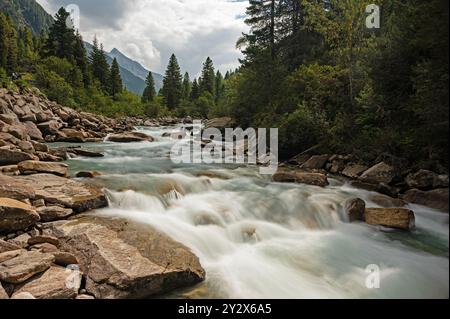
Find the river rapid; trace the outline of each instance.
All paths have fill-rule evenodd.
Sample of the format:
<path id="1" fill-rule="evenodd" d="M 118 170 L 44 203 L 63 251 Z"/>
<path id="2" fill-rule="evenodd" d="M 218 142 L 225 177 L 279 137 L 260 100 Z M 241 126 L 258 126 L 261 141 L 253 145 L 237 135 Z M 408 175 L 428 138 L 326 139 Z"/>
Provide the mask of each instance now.
<path id="1" fill-rule="evenodd" d="M 166 296 L 172 298 L 395 298 L 449 298 L 449 215 L 425 207 L 410 205 L 416 214 L 417 231 L 407 233 L 378 228 L 361 223 L 347 224 L 343 203 L 348 199 L 358 197 L 366 200 L 369 207 L 379 207 L 370 200 L 373 193 L 355 188 L 332 178 L 330 187 L 321 188 L 304 185 L 272 183 L 269 176 L 260 175 L 256 166 L 174 164 L 168 156 L 175 141 L 161 136 L 175 127 L 137 128 L 137 130 L 155 137 L 156 141 L 152 143 L 117 144 L 108 142 L 82 145 L 85 149 L 104 151 L 105 158 L 78 158 L 67 161 L 73 174 L 79 171 L 99 171 L 105 175 L 90 181 L 106 187 L 111 207 L 93 212 L 105 216 L 118 217 L 153 226 L 190 248 L 198 257 L 207 274 L 207 280 L 198 286 Z M 380 271 L 380 289 L 369 289 L 366 284 L 369 274 L 366 270 L 369 265 L 376 265 Z"/>

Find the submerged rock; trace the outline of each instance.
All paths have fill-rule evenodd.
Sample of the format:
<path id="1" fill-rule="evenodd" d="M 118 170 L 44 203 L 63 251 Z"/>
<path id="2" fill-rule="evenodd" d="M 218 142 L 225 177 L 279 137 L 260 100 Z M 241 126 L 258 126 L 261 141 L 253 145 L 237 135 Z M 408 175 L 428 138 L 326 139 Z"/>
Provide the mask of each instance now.
<path id="1" fill-rule="evenodd" d="M 112 142 L 123 143 L 140 142 L 149 141 L 151 142 L 155 140 L 150 136 L 143 133 L 135 132 L 126 132 L 128 133 L 114 134 L 108 136 L 107 140 Z"/>
<path id="2" fill-rule="evenodd" d="M 61 250 L 73 254 L 80 263 L 80 267 L 86 278 L 86 289 L 88 293 L 100 299 L 144 298 L 169 292 L 174 289 L 190 286 L 200 282 L 206 277 L 197 257 L 188 248 L 150 227 L 135 225 L 126 221 L 84 216 L 77 220 L 55 223 L 45 230 L 60 238 Z"/>
<path id="3" fill-rule="evenodd" d="M 296 171 L 283 171 L 276 173 L 273 177 L 274 182 L 287 183 L 292 183 L 305 184 L 314 186 L 325 187 L 329 185 L 328 179 L 326 175 L 318 173 L 311 173 Z"/>

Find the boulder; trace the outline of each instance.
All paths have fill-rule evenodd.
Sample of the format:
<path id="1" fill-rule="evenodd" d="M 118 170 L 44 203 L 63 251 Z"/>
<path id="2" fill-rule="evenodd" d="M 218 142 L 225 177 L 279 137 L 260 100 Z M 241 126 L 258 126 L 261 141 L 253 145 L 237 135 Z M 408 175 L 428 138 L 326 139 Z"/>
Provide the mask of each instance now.
<path id="1" fill-rule="evenodd" d="M 21 285 L 14 291 L 13 297 L 22 293 L 29 293 L 37 299 L 56 299 L 60 300 L 67 299 L 72 299 L 77 296 L 81 285 L 82 274 L 78 271 L 53 266 L 40 276 L 36 277 Z"/>
<path id="2" fill-rule="evenodd" d="M 102 174 L 98 172 L 94 171 L 89 171 L 91 172 L 78 172 L 76 175 L 77 178 L 93 178 L 97 177 L 102 176 Z"/>
<path id="3" fill-rule="evenodd" d="M 12 113 L 7 113 L 9 114 L 0 114 L 0 120 L 10 125 L 12 125 L 19 124 L 20 122 L 16 114 Z"/>
<path id="4" fill-rule="evenodd" d="M 32 185 L 37 199 L 44 199 L 48 205 L 49 204 L 72 209 L 75 213 L 79 213 L 90 210 L 105 207 L 107 206 L 107 200 L 102 190 L 95 186 L 81 183 L 80 182 L 64 178 L 49 174 L 35 174 L 37 175 L 20 176 L 15 179 L 28 185 Z"/>
<path id="5" fill-rule="evenodd" d="M 13 300 L 32 300 L 36 299 L 32 294 L 28 293 L 18 293 L 20 294 L 16 294 L 10 299 Z"/>
<path id="6" fill-rule="evenodd" d="M 57 137 L 57 141 L 61 142 L 74 143 L 84 143 L 86 138 L 88 137 L 86 133 L 78 130 L 72 129 L 64 129 L 57 133 L 61 134 Z"/>
<path id="7" fill-rule="evenodd" d="M 16 231 L 23 230 L 37 223 L 40 219 L 39 215 L 36 212 L 31 206 L 13 199 L 5 198 L 0 198 L 0 233 L 11 233 Z"/>
<path id="8" fill-rule="evenodd" d="M 62 126 L 60 123 L 55 120 L 52 120 L 50 121 L 38 124 L 38 126 L 37 126 L 41 132 L 45 135 L 52 135 L 57 133 Z"/>
<path id="9" fill-rule="evenodd" d="M 25 131 L 30 138 L 35 141 L 40 141 L 44 140 L 44 138 L 41 131 L 39 129 L 34 122 L 28 121 L 27 121 L 23 123 L 23 124 Z"/>
<path id="10" fill-rule="evenodd" d="M 27 134 L 27 130 L 25 126 L 21 124 L 17 124 L 15 125 L 9 126 L 7 132 L 8 133 L 20 140 L 29 140 L 29 135 Z"/>
<path id="11" fill-rule="evenodd" d="M 228 128 L 233 128 L 235 124 L 235 122 L 232 118 L 226 117 L 222 117 L 224 118 L 218 118 L 212 119 L 206 122 L 205 129 L 214 128 L 221 130 Z"/>
<path id="12" fill-rule="evenodd" d="M 364 221 L 364 217 L 366 206 L 366 204 L 364 200 L 357 198 L 356 199 L 352 199 L 347 201 L 345 204 L 345 210 L 348 216 L 350 222 L 359 221 Z"/>
<path id="13" fill-rule="evenodd" d="M 10 251 L 20 250 L 22 248 L 12 243 L 8 242 L 5 241 L 0 239 L 0 253 L 2 253 Z"/>
<path id="14" fill-rule="evenodd" d="M 48 243 L 53 245 L 57 247 L 59 246 L 59 241 L 56 237 L 50 236 L 44 236 L 43 235 L 39 236 L 31 237 L 28 241 L 28 245 L 32 246 L 35 245 L 39 244 Z"/>
<path id="15" fill-rule="evenodd" d="M 20 249 L 17 250 L 0 253 L 0 263 L 2 263 L 8 260 L 18 257 L 24 250 Z"/>
<path id="16" fill-rule="evenodd" d="M 385 195 L 377 194 L 375 195 L 371 195 L 369 199 L 376 204 L 383 207 L 388 208 L 397 208 L 404 207 L 407 203 L 401 199 L 397 198 L 393 198 Z"/>
<path id="17" fill-rule="evenodd" d="M 37 121 L 36 115 L 34 114 L 26 114 L 22 116 L 21 119 L 22 122 L 29 122 L 27 121 L 31 122 L 36 123 Z"/>
<path id="18" fill-rule="evenodd" d="M 65 267 L 72 265 L 76 265 L 79 263 L 77 259 L 73 254 L 65 252 L 57 251 L 58 252 L 54 252 L 53 254 L 55 258 L 55 264 Z"/>
<path id="19" fill-rule="evenodd" d="M 6 166 L 0 166 L 0 175 L 2 175 L 15 176 L 20 174 L 19 170 L 17 165 L 10 165 Z M 3 195 L 0 195 L 1 198 L 2 196 Z M 3 196 L 5 197 L 7 197 L 8 196 Z M 2 188 L 1 185 L 0 188 Z"/>
<path id="20" fill-rule="evenodd" d="M 382 183 L 388 185 L 393 181 L 396 175 L 395 169 L 391 166 L 383 162 L 382 162 L 378 164 L 369 169 L 362 174 L 360 178 L 363 182 L 372 183 Z"/>
<path id="21" fill-rule="evenodd" d="M 4 149 L 0 148 L 0 166 L 7 165 L 14 165 L 24 161 L 33 160 L 36 158 L 32 155 L 21 151 Z"/>
<path id="22" fill-rule="evenodd" d="M 86 291 L 98 299 L 128 299 L 145 298 L 166 293 L 174 289 L 187 287 L 201 282 L 206 277 L 197 257 L 188 248 L 150 227 L 131 223 L 123 220 L 102 218 L 91 216 L 82 216 L 78 220 L 59 222 L 48 226 L 44 231 L 49 232 L 60 238 L 61 250 L 72 253 L 79 261 L 81 270 L 86 277 Z"/>
<path id="23" fill-rule="evenodd" d="M 413 211 L 407 209 L 401 208 L 367 208 L 365 214 L 365 222 L 370 225 L 381 226 L 397 229 L 408 231 L 412 231 L 415 227 L 415 216 Z"/>
<path id="24" fill-rule="evenodd" d="M 78 295 L 75 299 L 80 300 L 95 300 L 95 297 L 89 295 L 83 294 L 82 295 Z"/>
<path id="25" fill-rule="evenodd" d="M 40 215 L 41 221 L 46 222 L 50 222 L 65 219 L 69 217 L 74 214 L 74 213 L 72 209 L 68 209 L 58 206 L 44 206 L 36 208 L 36 212 Z"/>
<path id="26" fill-rule="evenodd" d="M 51 174 L 63 177 L 69 177 L 69 170 L 68 165 L 59 163 L 53 163 L 37 161 L 27 161 L 17 164 L 21 174 L 26 175 L 34 174 L 45 173 Z"/>
<path id="27" fill-rule="evenodd" d="M 314 186 L 325 187 L 329 185 L 328 179 L 326 175 L 318 173 L 311 173 L 296 171 L 283 171 L 276 173 L 273 177 L 273 181 L 281 183 L 292 183 L 305 184 Z"/>
<path id="28" fill-rule="evenodd" d="M 415 189 L 410 190 L 405 193 L 401 198 L 407 202 L 411 203 L 425 206 L 446 212 L 449 212 L 449 188 L 444 188 L 442 189 L 438 189 L 430 191 L 423 191 Z"/>
<path id="29" fill-rule="evenodd" d="M 355 179 L 360 177 L 362 173 L 364 173 L 368 168 L 367 166 L 356 164 L 355 164 L 347 166 L 342 172 L 342 175 L 347 177 Z"/>
<path id="30" fill-rule="evenodd" d="M 8 260 L 4 262 L 0 263 L 0 280 L 9 283 L 14 284 L 18 284 L 22 283 L 26 281 L 35 275 L 45 271 L 50 268 L 55 259 L 53 255 L 49 254 L 45 254 L 35 251 L 23 251 L 18 257 Z"/>
<path id="31" fill-rule="evenodd" d="M 49 147 L 45 144 L 40 143 L 35 141 L 31 141 L 32 144 L 35 150 L 35 151 L 42 152 L 49 152 Z"/>
<path id="32" fill-rule="evenodd" d="M 316 155 L 318 156 L 313 156 L 300 167 L 303 169 L 323 169 L 327 163 L 330 156 L 328 155 Z"/>
<path id="33" fill-rule="evenodd" d="M 145 134 L 136 132 L 127 132 L 129 133 L 113 134 L 109 136 L 108 136 L 107 140 L 113 142 L 121 143 L 140 142 L 149 141 L 153 141 L 155 140 L 151 137 Z"/>
<path id="34" fill-rule="evenodd" d="M 24 249 L 28 248 L 28 241 L 31 237 L 28 233 L 24 233 L 12 239 L 9 242 Z"/>
<path id="35" fill-rule="evenodd" d="M 71 152 L 78 156 L 86 157 L 97 158 L 104 157 L 104 154 L 100 152 L 98 152 L 90 151 L 76 148 L 74 149 L 70 149 Z"/>
<path id="36" fill-rule="evenodd" d="M 30 250 L 33 251 L 38 251 L 42 253 L 45 253 L 54 254 L 58 252 L 59 252 L 58 248 L 55 246 L 51 244 L 47 243 L 43 243 L 41 244 L 37 244 L 30 247 Z"/>

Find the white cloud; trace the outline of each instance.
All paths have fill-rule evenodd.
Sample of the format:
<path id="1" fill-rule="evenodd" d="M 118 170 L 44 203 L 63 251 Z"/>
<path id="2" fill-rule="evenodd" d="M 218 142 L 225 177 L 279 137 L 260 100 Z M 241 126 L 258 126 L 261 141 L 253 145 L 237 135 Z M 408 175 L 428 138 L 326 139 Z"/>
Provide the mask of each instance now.
<path id="1" fill-rule="evenodd" d="M 221 71 L 225 71 L 238 66 L 238 59 L 241 55 L 234 45 L 241 34 L 247 30 L 242 17 L 245 11 L 248 1 L 218 0 L 98 0 L 94 1 L 82 0 L 36 0 L 52 13 L 56 11 L 58 7 L 72 3 L 79 4 L 81 12 L 81 25 L 80 30 L 86 41 L 91 41 L 95 34 L 105 44 L 105 49 L 109 50 L 115 47 L 130 57 L 156 72 L 163 73 L 171 54 L 176 53 L 183 71 L 187 71 L 193 76 L 197 76 L 206 57 L 210 56 Z"/>

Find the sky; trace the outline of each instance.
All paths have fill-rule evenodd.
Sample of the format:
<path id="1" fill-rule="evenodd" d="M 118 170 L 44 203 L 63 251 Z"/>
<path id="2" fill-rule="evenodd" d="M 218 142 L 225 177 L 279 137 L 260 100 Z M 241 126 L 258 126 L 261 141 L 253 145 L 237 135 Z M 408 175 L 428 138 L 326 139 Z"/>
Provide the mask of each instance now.
<path id="1" fill-rule="evenodd" d="M 248 28 L 244 22 L 245 7 L 249 4 L 244 0 L 89 0 L 37 0 L 52 16 L 62 6 L 66 7 L 71 4 L 77 5 L 80 10 L 79 30 L 85 41 L 92 42 L 95 35 L 107 51 L 116 48 L 129 57 L 137 61 L 147 68 L 163 75 L 171 54 L 175 53 L 183 72 L 188 71 L 192 77 L 198 76 L 203 63 L 209 55 L 213 60 L 216 68 L 223 72 L 236 68 L 239 64 L 238 60 L 242 55 L 236 47 L 236 42 L 243 32 L 247 32 Z"/>

